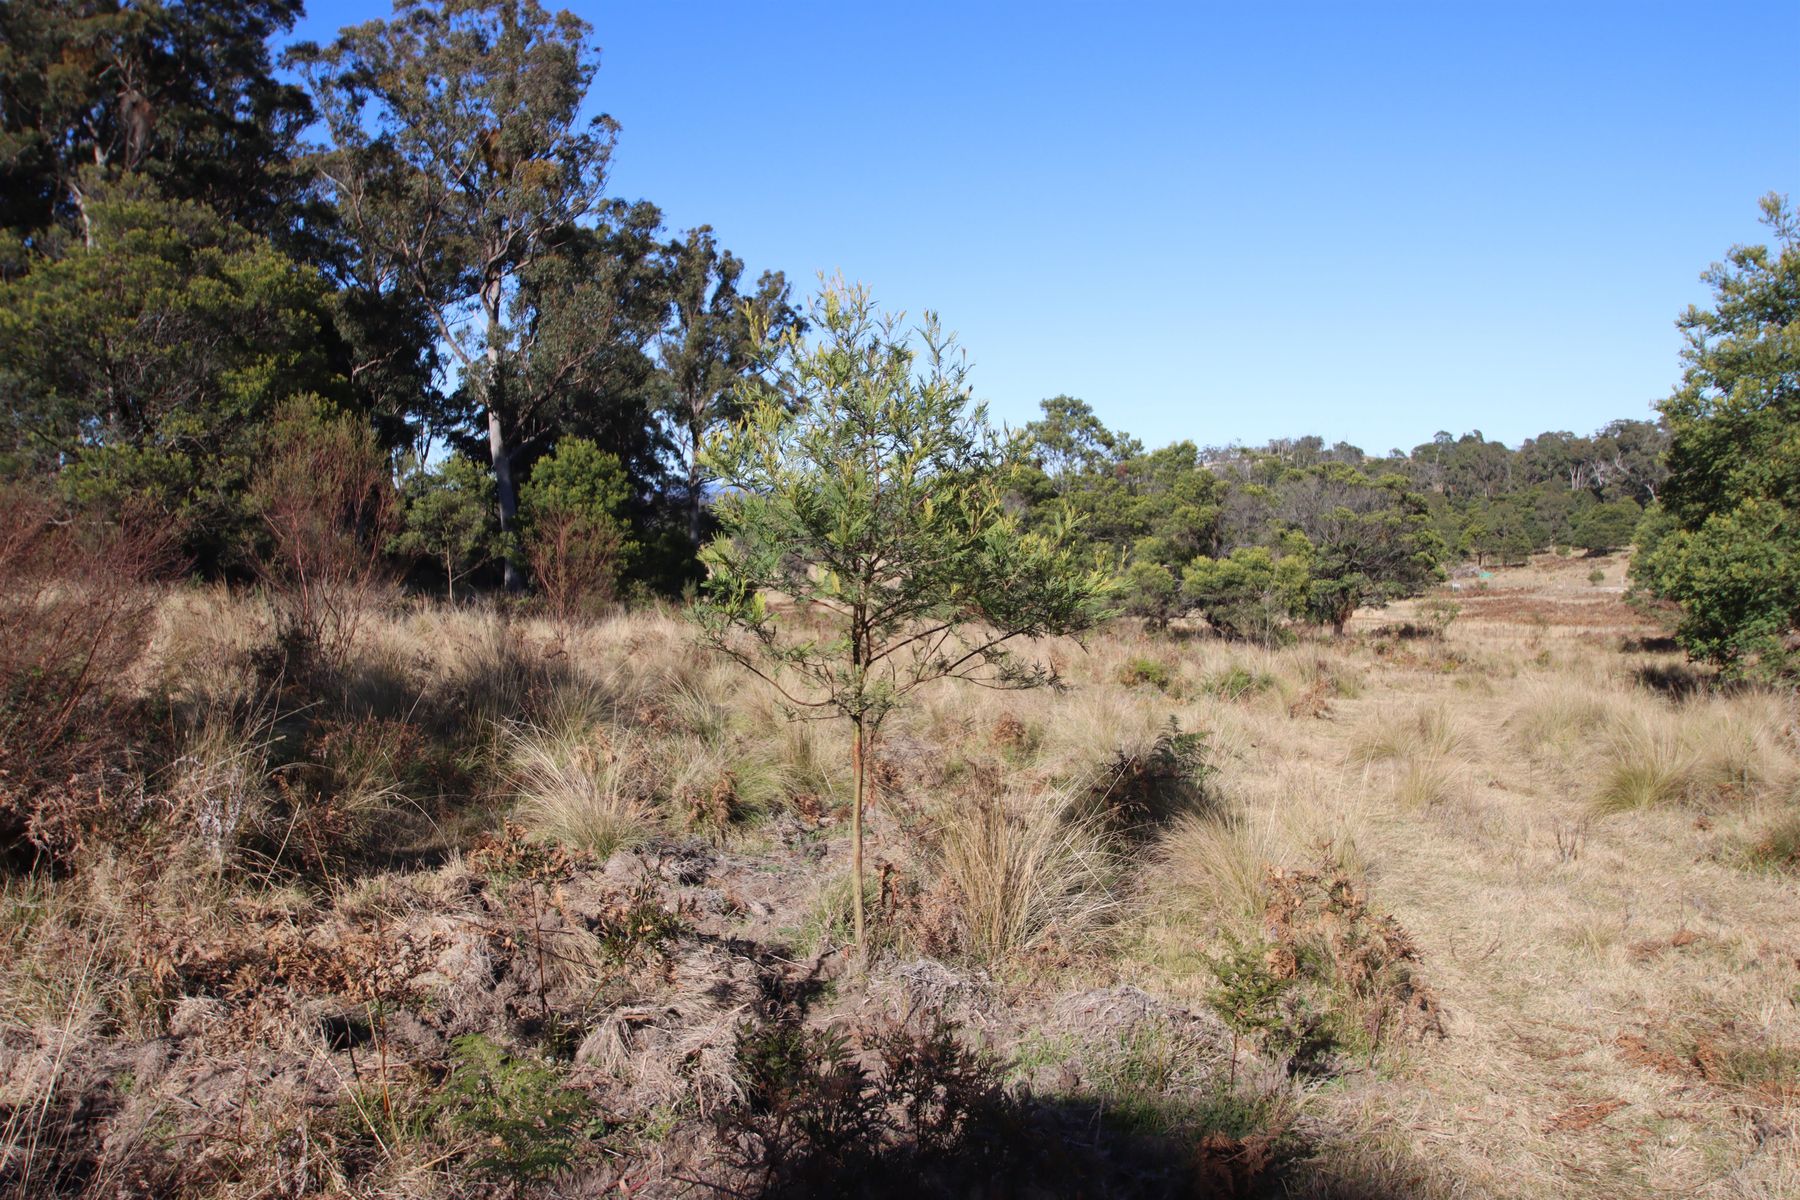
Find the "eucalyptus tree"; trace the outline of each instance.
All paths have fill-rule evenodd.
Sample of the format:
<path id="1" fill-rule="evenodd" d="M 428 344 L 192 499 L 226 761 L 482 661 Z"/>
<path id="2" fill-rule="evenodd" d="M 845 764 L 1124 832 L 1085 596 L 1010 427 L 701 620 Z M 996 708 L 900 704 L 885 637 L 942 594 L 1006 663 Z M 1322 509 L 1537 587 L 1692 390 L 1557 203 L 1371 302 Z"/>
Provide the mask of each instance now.
<path id="1" fill-rule="evenodd" d="M 695 614 L 703 640 L 774 685 L 798 717 L 847 719 L 852 728 L 852 897 L 857 945 L 863 946 L 863 823 L 868 749 L 883 720 L 921 687 L 950 677 L 997 687 L 1032 687 L 1054 681 L 1050 669 L 1010 652 L 1015 639 L 1079 632 L 1103 616 L 1112 583 L 1105 571 L 1083 562 L 1058 529 L 1026 533 L 1005 507 L 1002 480 L 1016 447 L 990 430 L 982 407 L 970 405 L 966 364 L 930 314 L 916 334 L 905 331 L 898 316 L 878 314 L 863 287 L 826 286 L 809 314 L 819 336 L 811 344 L 792 329 L 767 349 L 775 368 L 741 384 L 742 419 L 707 443 L 706 464 L 723 486 L 715 507 L 721 530 L 701 554 L 710 574 Z"/>
<path id="2" fill-rule="evenodd" d="M 152 3 L 74 3 L 67 0 L 16 0 L 0 5 L 0 223 L 40 250 L 51 250 L 59 228 L 92 243 L 91 201 L 96 190 L 130 172 L 145 175 L 170 199 L 202 202 L 227 219 L 281 243 L 296 232 L 305 183 L 293 165 L 300 132 L 312 115 L 305 93 L 273 74 L 267 41 L 292 27 L 302 10 L 301 0 L 162 0 Z"/>
<path id="3" fill-rule="evenodd" d="M 1303 534 L 1311 547 L 1308 563 L 1310 593 L 1307 608 L 1340 636 L 1355 609 L 1367 605 L 1382 606 L 1394 599 L 1415 594 L 1443 578 L 1442 563 L 1450 551 L 1432 527 L 1424 498 L 1408 489 L 1405 480 L 1395 474 L 1374 479 L 1347 465 L 1334 462 L 1287 474 L 1273 488 L 1273 515 L 1288 529 Z"/>
<path id="4" fill-rule="evenodd" d="M 399 0 L 392 17 L 346 28 L 326 47 L 303 43 L 288 51 L 313 97 L 332 144 L 314 159 L 359 253 L 376 264 L 372 273 L 419 298 L 481 416 L 503 530 L 512 525 L 517 509 L 518 430 L 546 401 L 535 382 L 554 383 L 564 370 L 525 372 L 509 359 L 530 358 L 532 333 L 543 324 L 523 281 L 572 239 L 600 202 L 617 125 L 604 114 L 583 119 L 581 111 L 599 63 L 588 25 L 569 11 L 550 13 L 534 0 Z M 597 344 L 564 347 L 560 356 L 571 372 Z M 509 560 L 508 585 L 518 578 Z"/>
<path id="5" fill-rule="evenodd" d="M 673 318 L 659 341 L 658 354 L 669 385 L 666 410 L 685 473 L 685 502 L 689 538 L 697 549 L 701 543 L 706 473 L 702 462 L 707 435 L 739 415 L 738 381 L 759 367 L 755 329 L 762 329 L 765 341 L 778 341 L 787 331 L 804 326 L 799 313 L 789 302 L 789 286 L 782 272 L 763 272 L 752 292 L 740 291 L 745 263 L 719 246 L 710 227 L 700 226 L 667 247 Z"/>

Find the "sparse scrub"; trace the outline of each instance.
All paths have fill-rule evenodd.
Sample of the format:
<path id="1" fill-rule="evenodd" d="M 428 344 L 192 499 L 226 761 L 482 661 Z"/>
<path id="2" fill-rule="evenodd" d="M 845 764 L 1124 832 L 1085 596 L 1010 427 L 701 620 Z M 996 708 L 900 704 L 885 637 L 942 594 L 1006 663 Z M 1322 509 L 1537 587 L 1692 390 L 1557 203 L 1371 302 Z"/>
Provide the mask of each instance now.
<path id="1" fill-rule="evenodd" d="M 49 501 L 9 486 L 0 489 L 0 859 L 29 859 L 41 853 L 67 864 L 85 835 L 131 815 L 133 782 L 121 766 L 130 751 L 134 704 L 129 682 L 151 636 L 158 597 L 150 582 L 170 561 L 170 535 L 138 517 L 113 526 L 67 513 Z"/>
<path id="2" fill-rule="evenodd" d="M 393 582 L 385 550 L 398 527 L 399 507 L 385 458 L 367 424 L 315 398 L 291 401 L 278 412 L 269 433 L 269 446 L 250 487 L 250 500 L 266 529 L 269 550 L 257 562 L 276 614 L 274 669 L 291 682 L 315 682 L 315 671 L 339 672 L 349 665 L 359 629 Z"/>

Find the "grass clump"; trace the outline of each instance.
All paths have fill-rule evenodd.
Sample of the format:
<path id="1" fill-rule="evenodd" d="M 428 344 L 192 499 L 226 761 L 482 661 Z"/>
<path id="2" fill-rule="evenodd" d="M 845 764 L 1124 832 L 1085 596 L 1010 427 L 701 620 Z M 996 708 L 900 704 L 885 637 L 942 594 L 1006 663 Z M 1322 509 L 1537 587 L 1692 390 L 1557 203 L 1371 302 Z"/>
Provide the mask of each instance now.
<path id="1" fill-rule="evenodd" d="M 1445 705 L 1423 705 L 1409 716 L 1379 723 L 1364 731 L 1353 746 L 1350 757 L 1353 763 L 1364 765 L 1386 761 L 1465 758 L 1472 748 L 1471 738 L 1454 719 Z"/>
<path id="2" fill-rule="evenodd" d="M 1265 692 L 1276 686 L 1276 679 L 1266 671 L 1252 670 L 1241 664 L 1234 664 L 1229 668 L 1210 676 L 1206 682 L 1206 691 L 1223 700 L 1233 701 Z"/>
<path id="3" fill-rule="evenodd" d="M 962 952 L 979 961 L 994 962 L 1029 949 L 1051 935 L 1070 937 L 1098 930 L 1114 907 L 1113 879 L 1117 869 L 1110 835 L 1100 814 L 1084 810 L 1082 797 L 1063 790 L 985 798 L 944 811 L 934 854 L 936 875 L 957 897 L 957 934 Z"/>
<path id="4" fill-rule="evenodd" d="M 1800 809 L 1783 813 L 1767 823 L 1748 849 L 1747 858 L 1752 866 L 1760 869 L 1800 874 Z"/>
<path id="5" fill-rule="evenodd" d="M 516 817 L 534 835 L 603 857 L 647 840 L 658 822 L 653 797 L 647 786 L 652 780 L 649 746 L 643 736 L 618 730 L 610 738 L 596 728 L 591 735 L 578 730 L 556 731 L 530 726 L 508 734 L 507 760 L 517 798 Z"/>
<path id="6" fill-rule="evenodd" d="M 1117 681 L 1122 685 L 1128 687 L 1150 686 L 1165 694 L 1173 694 L 1179 690 L 1176 678 L 1164 662 L 1146 657 L 1136 656 L 1127 660 L 1118 670 Z"/>

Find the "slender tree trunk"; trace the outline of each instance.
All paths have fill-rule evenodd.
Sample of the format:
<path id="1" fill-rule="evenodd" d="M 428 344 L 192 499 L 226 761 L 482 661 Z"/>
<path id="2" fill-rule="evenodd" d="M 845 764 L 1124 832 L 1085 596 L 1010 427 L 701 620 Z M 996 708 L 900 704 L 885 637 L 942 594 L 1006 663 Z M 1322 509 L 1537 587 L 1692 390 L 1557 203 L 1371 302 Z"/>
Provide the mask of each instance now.
<path id="1" fill-rule="evenodd" d="M 690 540 L 697 550 L 701 543 L 701 520 L 702 514 L 700 452 L 701 431 L 697 425 L 690 428 L 690 445 L 687 476 Z"/>
<path id="2" fill-rule="evenodd" d="M 863 885 L 863 841 L 862 824 L 865 793 L 865 752 L 866 732 L 863 717 L 853 717 L 854 737 L 852 752 L 853 786 L 852 829 L 852 902 L 855 944 L 860 955 L 865 945 L 865 923 Z"/>
<path id="3" fill-rule="evenodd" d="M 489 375 L 485 385 L 489 449 L 495 477 L 500 529 L 503 535 L 512 531 L 516 523 L 517 503 L 516 483 L 513 476 L 512 449 L 508 444 L 500 413 L 503 385 L 500 375 L 501 340 L 501 278 L 495 274 L 482 288 L 482 301 L 487 324 L 486 353 Z M 509 550 L 503 560 L 504 585 L 507 591 L 516 592 L 521 589 L 523 581 L 513 553 Z"/>
<path id="4" fill-rule="evenodd" d="M 488 417 L 490 453 L 494 468 L 500 528 L 503 534 L 512 531 L 516 525 L 517 503 L 517 492 L 514 478 L 511 448 L 507 446 L 499 414 L 490 406 Z M 511 593 L 520 590 L 523 581 L 513 553 L 509 550 L 503 559 L 505 588 Z"/>

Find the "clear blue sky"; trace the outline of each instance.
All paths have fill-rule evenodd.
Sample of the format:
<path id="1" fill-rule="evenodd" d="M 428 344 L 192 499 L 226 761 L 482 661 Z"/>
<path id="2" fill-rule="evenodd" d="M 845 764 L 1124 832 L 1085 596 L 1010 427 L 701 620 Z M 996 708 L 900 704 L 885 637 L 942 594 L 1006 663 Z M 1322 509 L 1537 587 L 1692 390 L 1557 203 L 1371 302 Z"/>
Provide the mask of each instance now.
<path id="1" fill-rule="evenodd" d="M 1474 428 L 1512 444 L 1547 428 L 1587 432 L 1618 416 L 1647 417 L 1678 375 L 1676 313 L 1709 294 L 1697 275 L 1736 242 L 1761 240 L 1755 201 L 1770 189 L 1800 197 L 1800 0 L 1765 3 L 1260 3 L 1119 4 L 575 3 L 603 51 L 592 103 L 621 122 L 610 193 L 659 203 L 673 229 L 707 222 L 752 269 L 781 268 L 806 292 L 823 270 L 866 282 L 886 308 L 936 309 L 971 352 L 976 390 L 998 418 L 1020 424 L 1043 397 L 1068 392 L 1152 445 L 1186 437 L 1207 444 L 1316 433 L 1379 452 Z M 320 40 L 376 10 L 341 0 L 315 0 L 299 36 Z"/>

